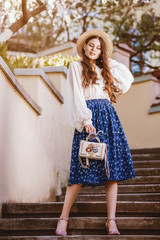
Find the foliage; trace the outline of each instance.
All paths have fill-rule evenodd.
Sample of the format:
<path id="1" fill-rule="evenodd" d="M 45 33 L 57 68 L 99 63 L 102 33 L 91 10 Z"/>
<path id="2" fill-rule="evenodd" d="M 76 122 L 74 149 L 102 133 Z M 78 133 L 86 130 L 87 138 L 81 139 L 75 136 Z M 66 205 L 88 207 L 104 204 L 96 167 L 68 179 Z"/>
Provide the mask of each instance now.
<path id="1" fill-rule="evenodd" d="M 0 43 L 0 55 L 4 60 L 10 68 L 12 71 L 16 68 L 40 68 L 48 66 L 64 66 L 68 68 L 70 63 L 73 61 L 76 61 L 80 59 L 79 56 L 77 56 L 73 57 L 68 55 L 56 54 L 52 56 L 47 56 L 36 58 L 25 56 L 25 54 L 17 55 L 18 56 L 7 55 L 7 43 L 3 42 L 5 43 Z"/>
<path id="2" fill-rule="evenodd" d="M 5 60 L 7 56 L 7 45 L 4 41 L 3 43 L 0 43 L 0 56 Z"/>
<path id="3" fill-rule="evenodd" d="M 12 70 L 13 70 L 13 66 L 11 65 L 7 55 L 7 43 L 5 42 L 1 43 L 0 44 L 0 55 L 4 60 L 10 68 Z"/>
<path id="4" fill-rule="evenodd" d="M 47 56 L 36 58 L 26 56 L 23 54 L 21 55 L 16 56 L 12 56 L 8 55 L 6 58 L 7 65 L 9 62 L 9 67 L 10 67 L 12 71 L 16 68 L 40 68 L 48 66 L 64 66 L 68 68 L 70 63 L 73 61 L 79 60 L 79 57 L 77 56 L 74 57 L 66 55 L 56 54 L 52 56 Z"/>
<path id="5" fill-rule="evenodd" d="M 157 16 L 153 7 L 153 3 L 157 3 L 155 0 L 151 1 L 139 1 L 127 0 L 121 1 L 123 0 L 117 0 L 118 5 L 112 1 L 107 1 L 105 7 L 101 7 L 100 15 L 104 22 L 112 23 L 105 27 L 106 32 L 110 31 L 110 27 L 112 27 L 112 33 L 115 37 L 114 41 L 114 45 L 119 45 L 119 43 L 125 43 L 134 50 L 131 54 L 130 59 L 133 65 L 136 64 L 140 65 L 139 71 L 144 73 L 145 69 L 149 71 L 149 68 L 158 68 L 155 66 L 151 66 L 150 61 L 150 51 L 153 50 L 157 52 L 160 51 L 160 16 Z"/>

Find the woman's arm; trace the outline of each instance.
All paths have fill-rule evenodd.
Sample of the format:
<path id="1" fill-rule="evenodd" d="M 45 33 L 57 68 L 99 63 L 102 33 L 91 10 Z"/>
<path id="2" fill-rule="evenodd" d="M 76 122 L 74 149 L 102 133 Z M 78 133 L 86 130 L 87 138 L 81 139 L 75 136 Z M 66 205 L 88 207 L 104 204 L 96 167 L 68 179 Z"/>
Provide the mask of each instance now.
<path id="1" fill-rule="evenodd" d="M 84 94 L 83 91 L 82 82 L 82 78 L 81 71 L 82 73 L 82 68 L 79 62 L 72 62 L 69 67 L 68 73 L 67 76 L 68 102 L 69 112 L 69 116 L 71 125 L 75 127 L 78 130 L 76 131 L 82 132 L 84 127 L 85 126 L 92 125 L 92 120 L 91 122 L 92 114 L 92 113 L 90 109 L 88 108 L 87 107 Z"/>
<path id="2" fill-rule="evenodd" d="M 131 85 L 134 80 L 134 78 L 131 72 L 130 71 L 125 65 L 110 58 L 108 59 L 110 60 L 109 64 L 111 68 L 111 74 L 118 80 L 122 82 L 118 84 L 116 82 L 115 84 L 121 89 L 122 89 L 123 94 L 124 93 L 128 91 L 131 86 Z"/>

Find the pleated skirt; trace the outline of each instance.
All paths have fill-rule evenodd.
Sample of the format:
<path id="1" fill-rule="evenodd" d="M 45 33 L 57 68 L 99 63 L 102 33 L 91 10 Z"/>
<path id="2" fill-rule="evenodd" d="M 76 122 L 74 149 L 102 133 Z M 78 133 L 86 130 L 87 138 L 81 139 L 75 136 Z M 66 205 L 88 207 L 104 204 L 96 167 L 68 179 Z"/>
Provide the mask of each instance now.
<path id="1" fill-rule="evenodd" d="M 84 129 L 81 133 L 75 129 L 73 137 L 71 157 L 70 172 L 68 186 L 75 184 L 83 184 L 82 187 L 91 186 L 100 186 L 104 185 L 106 181 L 121 181 L 136 177 L 135 174 L 133 163 L 129 146 L 121 123 L 115 109 L 108 99 L 92 99 L 90 100 L 86 100 L 87 107 L 92 111 L 92 119 L 93 125 L 98 133 L 99 130 L 103 131 L 103 135 L 101 141 L 106 143 L 107 147 L 108 163 L 109 164 L 110 176 L 108 179 L 105 169 L 104 160 L 101 161 L 93 159 L 89 159 L 90 165 L 88 169 L 84 169 L 81 165 L 78 156 L 80 144 L 80 140 L 85 140 L 87 135 Z M 85 157 L 82 162 L 85 164 Z"/>

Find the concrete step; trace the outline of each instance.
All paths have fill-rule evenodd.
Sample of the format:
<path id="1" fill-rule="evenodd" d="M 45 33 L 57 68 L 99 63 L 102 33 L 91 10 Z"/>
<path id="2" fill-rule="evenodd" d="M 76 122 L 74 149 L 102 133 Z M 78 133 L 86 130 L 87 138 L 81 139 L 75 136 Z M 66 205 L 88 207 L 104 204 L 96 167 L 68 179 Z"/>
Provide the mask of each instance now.
<path id="1" fill-rule="evenodd" d="M 138 193 L 134 194 L 130 193 L 131 194 L 118 194 L 118 201 L 158 201 L 159 203 L 160 199 L 160 193 Z M 76 202 L 79 201 L 105 201 L 105 194 L 97 194 L 93 193 L 95 194 L 79 194 L 76 200 Z M 57 202 L 64 202 L 64 195 L 60 195 L 62 196 L 57 196 Z"/>
<path id="2" fill-rule="evenodd" d="M 160 148 L 140 148 L 138 149 L 131 149 L 131 154 L 155 154 L 159 153 L 160 155 Z"/>
<path id="3" fill-rule="evenodd" d="M 148 184 L 155 184 L 153 183 L 158 184 L 160 184 L 160 176 L 136 176 L 136 178 L 131 179 L 119 182 L 119 185 L 134 184 L 145 184 L 143 183 Z"/>
<path id="4" fill-rule="evenodd" d="M 15 236 L 18 234 L 23 236 L 28 235 L 27 231 L 33 234 L 32 236 L 40 235 L 41 236 L 47 233 L 51 235 L 55 235 L 55 230 L 57 223 L 58 219 L 54 218 L 42 218 L 36 219 L 32 218 L 25 219 L 27 218 L 20 218 L 18 219 L 0 219 L 0 232 L 1 236 L 5 236 L 6 233 L 8 237 L 9 236 Z M 153 231 L 155 235 L 160 234 L 160 217 L 117 217 L 117 223 L 118 227 L 122 234 L 128 234 L 128 229 L 131 235 L 135 235 L 137 231 L 142 234 L 149 233 L 153 235 Z M 74 217 L 69 218 L 68 230 L 68 234 L 90 234 L 92 233 L 96 235 L 105 234 L 106 231 L 104 225 L 106 221 L 106 217 L 80 217 L 82 218 Z"/>
<path id="5" fill-rule="evenodd" d="M 139 240 L 160 239 L 160 157 L 160 148 L 150 149 L 131 149 L 136 174 L 136 178 L 120 182 L 119 183 L 119 188 L 117 208 L 117 222 L 121 235 L 119 236 L 107 236 L 104 224 L 106 220 L 106 203 L 105 199 L 104 186 L 93 188 L 92 187 L 82 188 L 71 210 L 68 228 L 68 237 L 61 237 L 55 236 L 55 228 L 64 202 L 48 203 L 26 203 L 22 204 L 14 203 L 3 204 L 3 216 L 4 218 L 0 219 L 0 240 L 12 240 L 16 239 L 23 240 L 54 240 L 62 239 L 87 240 L 100 240 L 109 239 L 130 240 L 134 239 Z M 58 200 L 63 201 L 65 195 L 61 195 Z"/>
<path id="6" fill-rule="evenodd" d="M 158 175 L 156 176 L 160 175 L 160 168 L 135 168 L 136 177 L 137 176 L 153 176 Z"/>
<path id="7" fill-rule="evenodd" d="M 0 237 L 0 240 L 156 240 L 160 239 L 160 236 L 156 235 L 140 235 L 122 235 L 118 236 L 114 235 L 113 236 L 101 235 L 81 235 L 74 235 L 70 236 L 60 237 L 56 236 L 22 236 L 4 237 Z"/>
<path id="8" fill-rule="evenodd" d="M 133 161 L 137 161 L 138 160 L 142 161 L 151 160 L 160 160 L 160 151 L 159 153 L 151 154 L 153 153 L 149 154 L 151 153 L 137 154 L 132 154 L 132 157 Z"/>
<path id="9" fill-rule="evenodd" d="M 134 168 L 156 168 L 156 167 L 160 168 L 160 160 L 147 160 L 143 161 L 137 160 L 138 161 L 134 161 Z"/>
<path id="10" fill-rule="evenodd" d="M 119 185 L 118 189 L 118 193 L 149 193 L 159 193 L 160 191 L 160 184 L 138 184 L 140 185 L 136 184 L 138 185 Z M 104 186 L 101 186 L 97 187 L 83 187 L 80 192 L 81 193 L 85 194 L 92 193 L 104 193 Z"/>
<path id="11" fill-rule="evenodd" d="M 54 203 L 24 203 L 26 204 L 20 203 L 19 204 L 13 203 L 3 204 L 3 218 L 28 217 L 54 217 L 55 215 L 59 215 L 62 209 L 63 203 L 64 202 L 56 202 Z M 127 215 L 132 213 L 141 213 L 142 216 L 145 213 L 156 214 L 160 213 L 160 203 L 158 202 L 146 202 L 140 201 L 136 202 L 132 201 L 118 201 L 117 204 L 117 213 L 122 213 Z M 80 202 L 76 201 L 73 205 L 71 211 L 71 213 L 79 213 L 79 215 L 84 213 L 88 215 L 92 213 L 96 214 L 97 213 L 102 213 L 106 214 L 106 202 L 104 201 L 97 201 Z"/>
<path id="12" fill-rule="evenodd" d="M 134 185 L 119 185 L 118 188 L 118 192 L 119 194 L 123 194 L 134 193 L 134 194 L 141 193 L 160 193 L 160 184 L 136 184 Z M 79 194 L 103 194 L 105 190 L 103 185 L 98 187 L 82 187 Z M 63 189 L 63 194 L 65 194 L 65 189 Z"/>

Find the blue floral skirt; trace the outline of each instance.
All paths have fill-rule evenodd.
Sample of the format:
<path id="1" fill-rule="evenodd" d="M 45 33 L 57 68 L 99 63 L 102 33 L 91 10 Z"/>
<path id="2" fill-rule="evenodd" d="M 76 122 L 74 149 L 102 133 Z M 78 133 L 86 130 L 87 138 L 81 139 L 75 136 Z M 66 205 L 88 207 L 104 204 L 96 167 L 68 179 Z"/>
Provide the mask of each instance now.
<path id="1" fill-rule="evenodd" d="M 90 100 L 86 100 L 87 107 L 92 111 L 92 119 L 93 125 L 96 129 L 96 131 L 102 130 L 104 134 L 103 135 L 103 140 L 100 142 L 105 142 L 107 146 L 108 162 L 109 164 L 110 176 L 108 179 L 105 170 L 104 160 L 100 161 L 99 160 L 89 159 L 90 165 L 88 169 L 84 169 L 81 165 L 78 157 L 80 142 L 80 140 L 85 140 L 87 135 L 84 129 L 81 133 L 76 130 L 74 132 L 71 157 L 70 174 L 68 185 L 79 184 L 83 184 L 82 187 L 89 186 L 99 186 L 104 185 L 106 181 L 114 180 L 119 181 L 130 179 L 135 177 L 135 173 L 134 169 L 131 155 L 128 143 L 122 126 L 118 116 L 115 109 L 108 99 L 92 99 Z M 83 163 L 85 164 L 85 159 L 83 159 Z"/>

